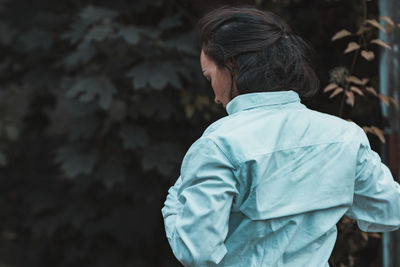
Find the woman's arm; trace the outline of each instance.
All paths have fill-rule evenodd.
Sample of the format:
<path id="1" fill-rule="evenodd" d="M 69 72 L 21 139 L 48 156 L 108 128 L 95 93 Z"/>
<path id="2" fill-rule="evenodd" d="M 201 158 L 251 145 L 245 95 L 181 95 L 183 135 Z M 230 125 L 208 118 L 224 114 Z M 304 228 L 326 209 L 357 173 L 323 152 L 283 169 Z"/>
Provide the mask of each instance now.
<path id="1" fill-rule="evenodd" d="M 168 240 L 176 258 L 185 266 L 206 266 L 211 263 L 218 264 L 227 252 L 224 242 L 228 232 L 228 222 L 233 200 L 237 193 L 236 182 L 232 172 L 234 167 L 219 147 L 212 140 L 203 137 L 193 144 L 184 158 L 181 169 L 181 175 L 174 186 L 170 188 L 165 205 L 162 210 Z"/>
<path id="2" fill-rule="evenodd" d="M 400 226 L 400 187 L 398 183 L 394 181 L 393 177 L 390 171 L 382 162 L 378 154 L 371 150 L 368 140 L 364 132 L 360 129 L 360 134 L 361 142 L 358 154 L 356 173 L 355 190 L 353 205 L 349 210 L 346 215 L 357 220 L 358 225 L 361 230 L 371 232 L 380 232 L 397 230 Z"/>
<path id="3" fill-rule="evenodd" d="M 168 190 L 168 194 L 162 210 L 162 214 L 164 218 L 166 235 L 169 242 L 171 242 L 172 237 L 171 236 L 173 231 L 174 225 L 176 219 L 176 215 L 178 214 L 182 207 L 182 204 L 178 201 L 178 197 L 177 193 L 182 183 L 182 179 L 180 175 L 179 177 L 173 186 Z"/>

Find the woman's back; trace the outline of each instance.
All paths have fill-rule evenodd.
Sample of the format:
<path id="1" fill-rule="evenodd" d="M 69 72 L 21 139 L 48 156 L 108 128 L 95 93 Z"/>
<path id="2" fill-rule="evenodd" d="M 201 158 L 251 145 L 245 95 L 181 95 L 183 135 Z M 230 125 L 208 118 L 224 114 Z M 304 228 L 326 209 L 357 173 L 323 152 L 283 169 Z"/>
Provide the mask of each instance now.
<path id="1" fill-rule="evenodd" d="M 371 151 L 363 130 L 354 124 L 332 116 L 310 110 L 300 103 L 298 95 L 292 91 L 245 94 L 236 98 L 227 105 L 228 116 L 212 124 L 203 135 L 189 150 L 182 165 L 181 174 L 176 186 L 176 196 L 182 204 L 191 203 L 188 209 L 183 208 L 181 218 L 173 223 L 181 230 L 176 230 L 179 235 L 174 252 L 181 253 L 181 260 L 189 266 L 326 266 L 336 239 L 336 224 L 345 213 L 358 220 L 361 229 L 367 231 L 386 231 L 396 229 L 400 224 L 400 190 L 398 184 L 394 182 L 389 170 L 383 165 L 375 152 Z M 167 200 L 163 215 L 168 215 L 168 205 Z"/>
<path id="2" fill-rule="evenodd" d="M 229 223 L 229 231 L 225 243 L 229 252 L 219 265 L 224 266 L 280 266 L 323 266 L 328 260 L 336 239 L 336 223 L 350 207 L 353 201 L 357 162 L 363 133 L 360 127 L 336 117 L 310 110 L 300 103 L 297 95 L 294 91 L 250 94 L 237 97 L 228 104 L 227 110 L 231 115 L 207 129 L 204 135 L 214 140 L 219 147 L 228 155 L 232 155 L 231 159 L 237 167 L 234 172 L 238 183 L 239 194 L 234 201 Z M 378 217 L 375 222 L 386 219 Z M 243 243 L 244 238 L 249 241 Z"/>

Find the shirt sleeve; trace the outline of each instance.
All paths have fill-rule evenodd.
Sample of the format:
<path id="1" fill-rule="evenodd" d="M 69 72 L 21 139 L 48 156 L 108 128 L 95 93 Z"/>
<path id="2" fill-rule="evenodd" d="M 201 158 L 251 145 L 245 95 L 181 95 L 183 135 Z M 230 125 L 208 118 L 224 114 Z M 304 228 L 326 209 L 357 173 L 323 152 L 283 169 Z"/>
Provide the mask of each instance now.
<path id="1" fill-rule="evenodd" d="M 358 225 L 361 230 L 369 232 L 379 232 L 392 231 L 400 228 L 400 187 L 398 183 L 394 181 L 393 177 L 388 167 L 383 164 L 379 156 L 376 152 L 372 151 L 369 142 L 365 133 L 360 128 L 361 143 L 359 148 L 357 160 L 355 185 L 353 205 L 348 211 L 346 215 L 357 220 Z"/>
<path id="2" fill-rule="evenodd" d="M 174 186 L 169 189 L 167 198 L 162 210 L 167 238 L 175 256 L 184 266 L 206 266 L 219 263 L 227 252 L 224 242 L 228 232 L 228 222 L 233 200 L 238 192 L 236 188 L 236 180 L 233 174 L 234 167 L 219 147 L 212 140 L 203 137 L 193 144 L 185 156 L 181 168 L 181 174 Z"/>

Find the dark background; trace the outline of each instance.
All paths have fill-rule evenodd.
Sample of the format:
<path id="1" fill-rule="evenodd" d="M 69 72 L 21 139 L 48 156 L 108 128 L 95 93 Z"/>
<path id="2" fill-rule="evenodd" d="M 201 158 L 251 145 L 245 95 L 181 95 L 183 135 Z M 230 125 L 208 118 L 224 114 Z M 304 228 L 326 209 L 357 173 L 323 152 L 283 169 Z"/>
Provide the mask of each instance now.
<path id="1" fill-rule="evenodd" d="M 358 39 L 354 37 L 331 42 L 331 37 L 343 28 L 356 32 L 363 18 L 363 4 L 367 5 L 369 19 L 378 17 L 377 1 L 319 0 L 232 1 L 136 0 L 92 1 L 0 0 L 0 266 L 14 267 L 75 266 L 181 266 L 174 258 L 166 240 L 161 211 L 168 189 L 178 177 L 180 163 L 185 152 L 210 123 L 225 115 L 225 111 L 213 103 L 212 90 L 201 74 L 194 31 L 196 22 L 203 13 L 220 4 L 252 4 L 276 13 L 282 17 L 316 49 L 316 70 L 321 81 L 321 89 L 344 70 L 349 70 L 353 59 L 352 54 L 343 54 L 348 41 Z M 345 219 L 338 225 L 339 235 L 333 256 L 336 266 L 380 266 L 380 234 L 370 235 L 359 231 L 353 221 Z M 357 95 L 354 108 L 345 103 L 342 118 L 353 120 L 361 126 L 386 126 L 380 115 L 379 99 L 368 93 L 363 97 Z M 370 62 L 359 57 L 355 62 L 353 74 L 361 77 L 369 77 L 371 85 L 378 89 L 378 48 L 371 47 L 377 58 Z M 343 96 L 330 99 L 322 92 L 305 104 L 309 107 L 323 112 L 338 115 Z M 370 139 L 374 149 L 379 151 L 379 139 L 371 134 Z"/>

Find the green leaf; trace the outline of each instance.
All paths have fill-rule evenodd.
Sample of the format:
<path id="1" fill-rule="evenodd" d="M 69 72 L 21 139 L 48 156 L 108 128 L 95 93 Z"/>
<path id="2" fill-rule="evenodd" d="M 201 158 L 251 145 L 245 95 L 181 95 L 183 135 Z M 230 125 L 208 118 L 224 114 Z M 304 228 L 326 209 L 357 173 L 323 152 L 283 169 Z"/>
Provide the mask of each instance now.
<path id="1" fill-rule="evenodd" d="M 84 64 L 88 62 L 94 57 L 96 53 L 96 49 L 93 48 L 88 45 L 83 45 L 78 47 L 78 49 L 68 54 L 61 60 L 60 65 L 64 66 L 65 68 L 70 69 L 78 65 L 79 64 Z"/>
<path id="2" fill-rule="evenodd" d="M 169 119 L 174 112 L 176 112 L 176 107 L 170 99 L 161 94 L 157 94 L 153 93 L 151 96 L 141 99 L 136 105 L 137 109 L 141 115 L 143 115 L 148 118 L 155 116 L 159 119 L 164 120 Z"/>
<path id="3" fill-rule="evenodd" d="M 119 33 L 122 38 L 127 42 L 132 45 L 136 45 L 138 43 L 139 39 L 139 32 L 136 27 L 132 26 L 128 26 L 130 27 L 125 27 L 120 29 Z"/>
<path id="4" fill-rule="evenodd" d="M 173 49 L 176 49 L 177 51 L 185 53 L 191 55 L 196 55 L 199 53 L 196 48 L 195 45 L 196 42 L 194 33 L 190 32 L 189 33 L 185 33 L 173 39 L 167 40 L 165 43 L 166 47 Z"/>
<path id="5" fill-rule="evenodd" d="M 112 30 L 109 23 L 103 23 L 106 25 L 98 25 L 94 27 L 87 33 L 88 28 L 92 25 L 101 21 L 114 19 L 118 15 L 115 11 L 108 9 L 91 6 L 88 6 L 81 11 L 78 19 L 75 19 L 71 26 L 70 31 L 62 34 L 61 38 L 70 40 L 70 44 L 76 44 L 85 37 L 87 40 L 85 41 L 98 40 L 104 40 Z"/>
<path id="6" fill-rule="evenodd" d="M 181 88 L 181 82 L 179 76 L 177 72 L 177 67 L 172 64 L 173 63 L 165 62 L 160 63 L 154 62 L 155 63 L 148 62 L 150 63 L 144 63 L 134 67 L 126 75 L 133 78 L 133 85 L 135 89 L 143 88 L 148 85 L 153 88 L 159 90 L 163 89 L 169 84 L 175 88 Z"/>
<path id="7" fill-rule="evenodd" d="M 115 99 L 113 99 L 110 109 L 107 115 L 107 122 L 109 119 L 110 123 L 112 123 L 119 122 L 125 119 L 127 111 L 127 106 L 125 102 L 121 100 Z"/>
<path id="8" fill-rule="evenodd" d="M 164 175 L 170 175 L 173 170 L 178 167 L 182 159 L 183 154 L 181 148 L 177 144 L 171 143 L 162 143 L 162 144 L 150 146 L 143 151 L 142 164 L 144 171 L 147 171 L 152 169 L 156 169 L 160 173 Z"/>
<path id="9" fill-rule="evenodd" d="M 114 185 L 118 184 L 122 184 L 124 183 L 126 178 L 125 174 L 124 167 L 120 162 L 112 161 L 108 160 L 110 161 L 103 162 L 99 164 L 99 168 L 96 170 L 95 177 L 100 180 L 101 180 L 104 185 L 109 189 L 113 187 Z"/>
<path id="10" fill-rule="evenodd" d="M 163 30 L 167 30 L 175 28 L 181 25 L 182 25 L 182 20 L 181 22 L 180 17 L 179 15 L 175 15 L 175 16 L 163 18 L 160 22 L 159 24 L 159 28 Z"/>
<path id="11" fill-rule="evenodd" d="M 148 142 L 148 135 L 145 129 L 141 127 L 134 126 L 128 125 L 124 125 L 121 129 L 119 134 L 123 142 L 123 145 L 124 149 L 135 149 L 141 147 L 146 146 Z"/>
<path id="12" fill-rule="evenodd" d="M 106 39 L 113 31 L 113 29 L 108 25 L 100 25 L 93 27 L 86 35 L 84 39 L 85 39 L 85 42 L 89 42 L 94 40 L 97 41 L 102 41 Z"/>
<path id="13" fill-rule="evenodd" d="M 7 156 L 4 152 L 0 151 L 0 166 L 6 166 L 8 164 L 8 160 Z"/>
<path id="14" fill-rule="evenodd" d="M 19 38 L 20 43 L 22 44 L 22 48 L 24 52 L 30 52 L 37 49 L 41 49 L 45 50 L 49 49 L 52 45 L 54 40 L 54 38 L 53 34 L 38 28 L 34 28 L 22 34 Z"/>
<path id="15" fill-rule="evenodd" d="M 61 163 L 61 167 L 64 172 L 71 178 L 72 178 L 80 174 L 91 174 L 98 157 L 95 153 L 88 151 L 77 145 L 70 144 L 66 146 L 59 148 L 56 153 L 57 154 L 56 158 L 56 162 Z"/>
<path id="16" fill-rule="evenodd" d="M 186 60 L 188 64 L 183 63 L 182 65 L 178 66 L 177 67 L 177 72 L 185 78 L 190 81 L 191 80 L 193 80 L 194 76 L 192 71 L 198 69 L 199 65 L 198 61 L 196 60 L 195 64 L 193 64 L 188 60 Z M 196 72 L 195 72 L 196 74 L 198 73 Z"/>
<path id="17" fill-rule="evenodd" d="M 71 25 L 71 30 L 68 32 L 62 34 L 61 37 L 61 38 L 69 40 L 71 44 L 75 44 L 79 41 L 85 36 L 88 26 L 81 22 L 81 20 L 75 20 Z"/>
<path id="18" fill-rule="evenodd" d="M 72 87 L 67 91 L 66 96 L 69 97 L 75 97 L 79 94 L 79 100 L 82 102 L 89 102 L 93 101 L 96 96 L 100 97 L 98 101 L 100 106 L 101 107 L 106 110 L 110 107 L 112 100 L 112 96 L 116 93 L 116 89 L 109 78 L 105 77 L 90 76 L 84 78 L 78 79 Z"/>
<path id="19" fill-rule="evenodd" d="M 161 34 L 161 32 L 156 28 L 147 26 L 143 26 L 139 28 L 136 29 L 140 32 L 139 33 L 151 39 L 157 39 Z"/>
<path id="20" fill-rule="evenodd" d="M 7 136 L 9 140 L 14 141 L 18 139 L 19 133 L 19 129 L 12 125 L 6 125 L 4 129 L 5 129 L 6 136 Z"/>
<path id="21" fill-rule="evenodd" d="M 69 134 L 70 141 L 76 141 L 82 139 L 86 139 L 95 136 L 96 133 L 100 125 L 100 122 L 98 118 L 91 113 L 83 116 L 73 124 L 73 131 L 70 131 L 70 136 Z"/>
<path id="22" fill-rule="evenodd" d="M 80 17 L 85 24 L 92 24 L 101 20 L 106 19 L 112 19 L 116 17 L 118 13 L 114 11 L 109 9 L 97 7 L 90 5 L 83 9 L 81 13 L 80 12 Z"/>
<path id="23" fill-rule="evenodd" d="M 89 130 L 90 126 L 85 129 L 85 133 L 82 133 L 79 129 L 79 125 L 86 120 L 91 120 L 91 118 L 96 118 L 95 114 L 97 110 L 97 105 L 89 105 L 74 99 L 66 98 L 61 90 L 56 94 L 57 102 L 57 106 L 53 109 L 46 109 L 45 111 L 51 123 L 46 129 L 46 134 L 53 135 L 64 135 L 70 133 L 70 138 L 75 139 L 73 136 L 75 131 L 79 132 L 76 137 L 76 139 L 83 137 L 90 136 Z"/>

